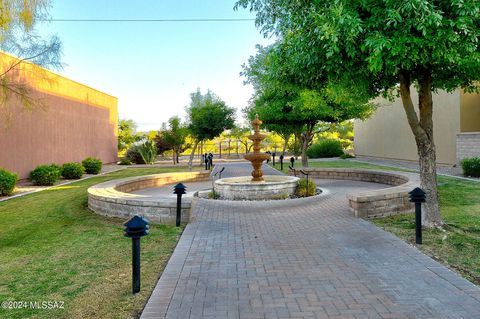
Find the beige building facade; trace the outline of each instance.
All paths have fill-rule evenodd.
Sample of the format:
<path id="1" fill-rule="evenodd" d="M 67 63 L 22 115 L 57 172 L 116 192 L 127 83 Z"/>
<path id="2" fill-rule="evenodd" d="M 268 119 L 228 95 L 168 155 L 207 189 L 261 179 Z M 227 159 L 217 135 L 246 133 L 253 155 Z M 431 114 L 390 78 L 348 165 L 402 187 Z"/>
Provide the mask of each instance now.
<path id="1" fill-rule="evenodd" d="M 433 116 L 434 122 L 434 138 L 436 146 L 438 164 L 454 165 L 465 157 L 480 156 L 480 95 L 464 93 L 461 89 L 450 93 L 442 91 L 433 96 L 434 110 Z M 382 99 L 375 100 L 380 106 L 372 117 L 364 121 L 356 120 L 354 124 L 355 141 L 354 146 L 356 155 L 391 159 L 418 161 L 417 150 L 413 134 L 408 124 L 401 100 L 398 98 L 392 102 Z M 418 104 L 418 94 L 412 88 L 412 100 Z"/>

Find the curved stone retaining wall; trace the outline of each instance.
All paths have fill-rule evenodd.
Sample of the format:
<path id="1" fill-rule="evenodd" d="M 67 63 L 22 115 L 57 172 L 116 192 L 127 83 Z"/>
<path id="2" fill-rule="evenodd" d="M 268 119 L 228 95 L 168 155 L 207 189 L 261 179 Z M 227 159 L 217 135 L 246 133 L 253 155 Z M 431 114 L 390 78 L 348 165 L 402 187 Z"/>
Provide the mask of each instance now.
<path id="1" fill-rule="evenodd" d="M 413 212 L 414 206 L 409 202 L 408 193 L 420 184 L 418 174 L 413 173 L 381 171 L 361 169 L 346 169 L 324 168 L 302 168 L 303 171 L 308 172 L 310 178 L 319 179 L 329 179 L 350 180 L 379 183 L 395 186 L 382 189 L 355 193 L 347 194 L 347 198 L 349 202 L 349 207 L 356 217 L 365 218 L 372 218 L 381 217 L 403 213 Z M 288 174 L 293 175 L 293 171 Z"/>
<path id="2" fill-rule="evenodd" d="M 106 216 L 128 218 L 135 215 L 141 215 L 156 223 L 167 224 L 175 224 L 176 212 L 176 198 L 147 197 L 129 193 L 141 189 L 161 186 L 181 182 L 208 181 L 210 173 L 209 170 L 200 172 L 189 172 L 169 173 L 141 176 L 114 180 L 98 184 L 88 189 L 88 207 L 96 213 Z M 188 222 L 190 217 L 191 198 L 184 197 L 182 200 L 182 222 Z"/>

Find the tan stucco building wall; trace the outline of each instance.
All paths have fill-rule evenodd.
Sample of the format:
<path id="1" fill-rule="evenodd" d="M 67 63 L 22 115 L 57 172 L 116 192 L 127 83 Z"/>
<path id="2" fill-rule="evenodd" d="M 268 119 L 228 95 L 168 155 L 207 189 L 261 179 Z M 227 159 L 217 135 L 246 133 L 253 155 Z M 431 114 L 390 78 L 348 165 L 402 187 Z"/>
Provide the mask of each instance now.
<path id="1" fill-rule="evenodd" d="M 117 161 L 117 145 L 118 125 L 117 98 L 101 92 L 28 63 L 22 63 L 11 75 L 13 81 L 28 84 L 31 88 L 30 93 L 42 103 L 30 110 L 26 109 L 14 95 L 0 108 L 0 167 L 18 173 L 21 178 L 27 178 L 30 171 L 38 165 L 54 163 L 60 164 L 73 161 L 78 162 L 89 156 L 100 158 L 105 164 Z M 15 63 L 16 59 L 0 52 L 0 69 L 4 70 Z"/>
<path id="2" fill-rule="evenodd" d="M 400 99 L 398 98 L 393 103 L 382 99 L 375 101 L 381 106 L 371 118 L 364 121 L 358 120 L 354 121 L 354 146 L 356 155 L 416 161 L 418 160 L 417 150 L 413 134 L 410 128 Z M 433 97 L 434 109 L 433 117 L 434 121 L 434 138 L 436 145 L 438 163 L 447 164 L 456 164 L 456 137 L 461 131 L 461 100 L 466 98 L 462 92 L 458 90 L 452 93 L 440 92 Z M 412 100 L 418 104 L 418 95 L 412 88 Z M 464 122 L 471 126 L 470 119 L 463 119 Z M 475 117 L 478 123 L 480 117 Z M 462 116 L 472 116 L 473 114 L 467 115 Z"/>

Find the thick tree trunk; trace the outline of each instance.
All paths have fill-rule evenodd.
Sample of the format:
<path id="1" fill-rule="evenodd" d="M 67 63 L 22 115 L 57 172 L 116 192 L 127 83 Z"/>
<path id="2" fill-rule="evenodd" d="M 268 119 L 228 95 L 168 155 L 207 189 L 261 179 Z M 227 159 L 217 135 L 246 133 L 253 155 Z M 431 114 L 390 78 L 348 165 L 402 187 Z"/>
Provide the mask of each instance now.
<path id="1" fill-rule="evenodd" d="M 308 167 L 308 161 L 307 152 L 306 154 L 308 147 L 308 142 L 306 138 L 304 137 L 302 137 L 301 144 L 301 154 L 302 166 L 304 167 Z"/>
<path id="2" fill-rule="evenodd" d="M 300 136 L 301 148 L 302 166 L 304 167 L 308 167 L 308 163 L 307 150 L 311 143 L 313 139 L 314 133 L 313 135 L 313 130 L 315 126 L 315 123 L 308 123 L 306 127 L 306 131 L 301 134 Z"/>
<path id="3" fill-rule="evenodd" d="M 411 83 L 409 75 L 405 73 L 400 73 L 400 90 L 402 101 L 407 117 L 410 126 L 415 138 L 419 159 L 421 187 L 426 193 L 426 202 L 424 205 L 424 226 L 432 228 L 433 227 L 441 226 L 443 223 L 440 213 L 438 199 L 436 166 L 436 156 L 435 145 L 433 135 L 433 112 L 432 89 L 432 78 L 430 74 L 425 72 L 424 77 L 419 82 L 419 110 L 420 118 L 419 120 L 413 104 L 410 93 L 410 87 Z"/>
<path id="4" fill-rule="evenodd" d="M 192 170 L 192 166 L 193 160 L 195 153 L 197 147 L 199 143 L 199 141 L 195 140 L 195 142 L 191 153 L 190 156 L 188 164 L 189 169 Z"/>
<path id="5" fill-rule="evenodd" d="M 288 144 L 288 138 L 286 139 L 284 139 L 284 143 L 282 151 L 282 155 L 285 156 L 286 151 Z"/>

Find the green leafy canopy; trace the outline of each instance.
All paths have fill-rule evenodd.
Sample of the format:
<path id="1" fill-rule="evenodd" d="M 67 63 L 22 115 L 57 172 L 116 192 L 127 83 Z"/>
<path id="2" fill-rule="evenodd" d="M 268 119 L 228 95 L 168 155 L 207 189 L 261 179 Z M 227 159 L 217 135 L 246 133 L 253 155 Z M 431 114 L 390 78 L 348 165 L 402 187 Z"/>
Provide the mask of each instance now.
<path id="1" fill-rule="evenodd" d="M 257 25 L 262 27 L 262 31 L 267 34 L 272 33 L 279 36 L 282 50 L 288 52 L 290 67 L 298 70 L 298 81 L 314 83 L 326 74 L 358 83 L 364 81 L 374 96 L 395 88 L 400 72 L 406 72 L 412 81 L 420 80 L 428 71 L 432 76 L 432 90 L 443 89 L 450 91 L 460 87 L 469 90 L 475 89 L 475 81 L 480 80 L 480 49 L 479 45 L 480 25 L 480 2 L 476 0 L 340 0 L 318 1 L 258 0 L 239 0 L 235 7 L 245 7 L 257 13 Z"/>
<path id="2" fill-rule="evenodd" d="M 234 126 L 235 118 L 235 109 L 228 107 L 220 98 L 210 91 L 203 95 L 199 89 L 197 92 L 191 94 L 191 101 L 190 106 L 187 107 L 188 121 L 188 128 L 192 136 L 198 141 L 212 139 L 220 135 L 223 131 L 231 128 Z"/>

